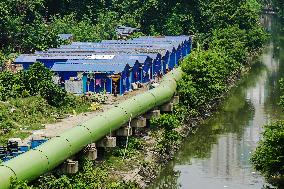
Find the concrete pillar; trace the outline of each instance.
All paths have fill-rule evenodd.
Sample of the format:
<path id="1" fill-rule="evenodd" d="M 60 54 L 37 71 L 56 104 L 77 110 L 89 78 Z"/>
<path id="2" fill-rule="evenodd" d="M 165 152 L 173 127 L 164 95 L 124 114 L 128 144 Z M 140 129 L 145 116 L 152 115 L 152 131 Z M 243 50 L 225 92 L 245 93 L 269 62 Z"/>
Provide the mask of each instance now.
<path id="1" fill-rule="evenodd" d="M 136 128 L 142 128 L 146 127 L 146 118 L 144 117 L 140 116 L 136 118 L 131 121 L 131 127 Z"/>
<path id="2" fill-rule="evenodd" d="M 98 152 L 97 151 L 96 145 L 97 144 L 93 143 L 89 145 L 85 148 L 84 153 L 87 159 L 88 159 L 92 161 L 93 161 L 97 159 Z"/>
<path id="3" fill-rule="evenodd" d="M 156 118 L 160 116 L 160 110 L 152 110 L 150 111 L 143 115 L 145 116 L 142 117 L 145 117 L 147 119 L 151 119 L 152 117 Z"/>
<path id="4" fill-rule="evenodd" d="M 132 128 L 127 126 L 125 127 L 123 127 L 119 129 L 115 132 L 116 134 L 116 136 L 120 136 L 127 137 L 132 135 Z"/>
<path id="5" fill-rule="evenodd" d="M 173 112 L 173 107 L 174 107 L 173 103 L 169 102 L 170 103 L 167 103 L 161 106 L 160 108 L 161 112 L 166 113 Z"/>
<path id="6" fill-rule="evenodd" d="M 75 174 L 77 173 L 79 169 L 79 165 L 78 161 L 74 161 L 70 159 L 69 159 L 65 161 L 63 165 L 63 173 L 68 174 Z"/>
<path id="7" fill-rule="evenodd" d="M 171 101 L 171 104 L 172 102 L 174 106 L 175 105 L 179 103 L 179 95 L 178 97 L 177 95 L 173 97 Z"/>
<path id="8" fill-rule="evenodd" d="M 97 143 L 97 147 L 101 147 L 108 148 L 116 147 L 116 137 L 107 136 L 98 142 Z"/>

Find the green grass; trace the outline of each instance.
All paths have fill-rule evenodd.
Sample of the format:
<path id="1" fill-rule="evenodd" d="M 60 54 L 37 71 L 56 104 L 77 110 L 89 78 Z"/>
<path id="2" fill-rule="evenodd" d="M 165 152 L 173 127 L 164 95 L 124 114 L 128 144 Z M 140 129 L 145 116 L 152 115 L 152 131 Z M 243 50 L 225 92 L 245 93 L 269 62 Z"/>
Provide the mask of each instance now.
<path id="1" fill-rule="evenodd" d="M 72 100 L 67 106 L 61 107 L 56 108 L 48 104 L 42 97 L 38 96 L 33 97 L 21 98 L 12 99 L 8 101 L 4 102 L 0 102 L 0 133 L 1 131 L 0 140 L 0 145 L 5 144 L 8 138 L 14 137 L 21 138 L 26 138 L 32 131 L 44 128 L 44 124 L 57 122 L 58 118 L 63 117 L 67 114 L 80 113 L 89 111 L 90 103 L 86 101 L 84 101 L 78 97 L 71 96 Z"/>

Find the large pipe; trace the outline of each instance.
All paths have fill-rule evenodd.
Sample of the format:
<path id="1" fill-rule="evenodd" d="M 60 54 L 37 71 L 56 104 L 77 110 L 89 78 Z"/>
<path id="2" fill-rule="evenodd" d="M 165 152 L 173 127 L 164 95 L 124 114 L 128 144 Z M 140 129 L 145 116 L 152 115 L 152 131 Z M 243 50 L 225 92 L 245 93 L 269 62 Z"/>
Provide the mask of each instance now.
<path id="1" fill-rule="evenodd" d="M 106 135 L 119 128 L 131 119 L 167 102 L 171 99 L 176 91 L 177 85 L 177 81 L 181 79 L 182 73 L 181 69 L 176 69 L 165 75 L 161 83 L 158 87 L 124 101 L 113 108 L 81 124 L 58 136 L 51 139 L 38 147 L 10 160 L 0 165 L 0 189 L 6 189 L 10 187 L 10 178 L 13 177 L 21 181 L 31 181 L 52 170 L 61 164 L 67 159 L 82 150 L 87 145 L 93 142 L 96 142 L 101 139 Z"/>

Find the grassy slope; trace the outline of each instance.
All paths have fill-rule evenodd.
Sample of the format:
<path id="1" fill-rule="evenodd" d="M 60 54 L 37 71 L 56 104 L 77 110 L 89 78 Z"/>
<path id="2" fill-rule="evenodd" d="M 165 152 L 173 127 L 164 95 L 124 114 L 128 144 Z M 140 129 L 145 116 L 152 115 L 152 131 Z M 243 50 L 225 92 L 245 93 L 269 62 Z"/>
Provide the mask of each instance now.
<path id="1" fill-rule="evenodd" d="M 90 104 L 88 102 L 81 100 L 78 96 L 72 106 L 68 106 L 56 108 L 48 104 L 43 98 L 38 96 L 31 97 L 12 99 L 8 101 L 4 102 L 0 102 L 0 133 L 1 131 L 0 140 L 0 146 L 6 143 L 8 138 L 14 137 L 21 138 L 25 138 L 32 133 L 30 131 L 41 129 L 43 128 L 44 124 L 56 122 L 58 119 L 67 114 L 71 114 L 85 112 L 89 111 Z"/>

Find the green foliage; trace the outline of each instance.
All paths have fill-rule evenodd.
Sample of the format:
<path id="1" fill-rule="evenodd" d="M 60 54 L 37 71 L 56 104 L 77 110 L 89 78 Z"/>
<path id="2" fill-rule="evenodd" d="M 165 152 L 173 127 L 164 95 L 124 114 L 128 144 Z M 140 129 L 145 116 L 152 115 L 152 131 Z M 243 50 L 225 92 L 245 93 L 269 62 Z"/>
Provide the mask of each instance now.
<path id="1" fill-rule="evenodd" d="M 39 96 L 11 99 L 6 102 L 0 102 L 0 133 L 1 131 L 0 143 L 2 144 L 6 143 L 8 138 L 13 137 L 17 137 L 24 138 L 28 136 L 30 131 L 35 130 L 42 129 L 44 123 L 45 124 L 55 122 L 56 120 L 66 114 L 69 114 L 75 112 L 79 113 L 88 111 L 90 104 L 79 97 L 71 96 L 68 95 L 69 103 L 63 106 L 58 107 L 54 107 L 48 104 L 46 100 Z"/>
<path id="2" fill-rule="evenodd" d="M 66 99 L 67 93 L 64 89 L 63 89 L 57 85 L 52 82 L 48 81 L 44 81 L 42 86 L 39 90 L 40 97 L 41 95 L 50 105 L 58 107 L 68 104 L 67 97 Z"/>
<path id="3" fill-rule="evenodd" d="M 18 72 L 15 74 L 5 71 L 0 73 L 0 129 L 3 133 L 0 139 L 0 143 L 5 143 L 7 138 L 14 136 L 20 136 L 27 137 L 29 131 L 37 129 L 41 129 L 43 124 L 54 122 L 59 117 L 64 114 L 76 112 L 80 113 L 88 111 L 90 104 L 89 102 L 68 93 L 63 89 L 52 82 L 52 72 L 40 63 L 36 63 L 30 66 L 30 70 Z"/>
<path id="4" fill-rule="evenodd" d="M 204 34 L 198 35 L 194 45 L 198 48 L 192 52 L 190 56 L 184 59 L 181 66 L 184 73 L 182 81 L 178 85 L 178 90 L 183 105 L 189 108 L 199 110 L 205 107 L 209 103 L 219 98 L 227 89 L 233 76 L 237 74 L 246 64 L 247 56 L 262 47 L 267 38 L 267 34 L 263 30 L 261 26 L 256 22 L 248 28 L 244 29 L 234 23 L 224 28 L 220 26 L 218 29 L 213 29 L 211 34 Z M 228 20 L 226 22 L 231 23 Z"/>
<path id="5" fill-rule="evenodd" d="M 48 68 L 44 67 L 44 65 L 38 62 L 30 66 L 28 70 L 15 75 L 22 75 L 22 78 L 20 78 L 24 81 L 25 89 L 29 91 L 30 95 L 36 95 L 40 93 L 40 89 L 44 87 L 47 81 L 48 82 L 52 82 L 52 78 L 53 74 Z"/>
<path id="6" fill-rule="evenodd" d="M 141 139 L 134 137 L 129 137 L 127 147 L 126 149 L 124 145 L 122 146 L 116 147 L 112 152 L 113 155 L 117 157 L 123 157 L 130 158 L 132 157 L 140 151 L 138 150 L 142 150 L 144 145 L 145 145 L 145 141 L 144 141 Z"/>
<path id="7" fill-rule="evenodd" d="M 57 85 L 53 83 L 52 78 L 52 73 L 49 69 L 44 67 L 41 63 L 36 63 L 31 66 L 29 70 L 22 72 L 17 72 L 16 74 L 6 71 L 0 73 L 0 100 L 6 100 L 10 98 L 25 97 L 30 96 L 28 95 L 34 96 L 39 95 L 43 97 L 50 105 L 58 107 L 68 104 L 67 92 L 63 89 Z"/>
<path id="8" fill-rule="evenodd" d="M 31 188 L 38 189 L 44 188 L 48 189 L 50 188 L 54 189 L 71 188 L 98 189 L 102 188 L 119 189 L 133 189 L 138 188 L 137 184 L 130 182 L 127 183 L 119 179 L 111 178 L 107 172 L 106 167 L 102 166 L 94 167 L 95 166 L 93 162 L 86 160 L 82 162 L 81 172 L 75 175 L 71 176 L 61 175 L 56 176 L 52 175 L 41 178 L 38 182 L 34 184 Z"/>
<path id="9" fill-rule="evenodd" d="M 17 179 L 13 178 L 11 178 L 11 182 L 10 189 L 30 189 L 32 188 L 28 186 L 27 182 L 23 181 L 18 181 Z"/>
<path id="10" fill-rule="evenodd" d="M 239 63 L 243 63 L 246 59 L 248 55 L 248 46 L 249 48 L 248 41 L 252 41 L 251 40 L 246 34 L 246 30 L 239 29 L 239 27 L 235 26 L 230 26 L 224 29 L 215 30 L 214 29 L 212 38 L 210 38 L 210 47 L 218 50 L 221 51 L 235 60 L 235 64 Z M 236 65 L 232 64 L 232 69 L 234 69 Z M 257 34 L 256 38 L 262 37 L 258 35 Z M 262 42 L 260 48 L 263 44 Z"/>
<path id="11" fill-rule="evenodd" d="M 19 52 L 31 52 L 35 50 L 42 50 L 48 47 L 54 47 L 58 45 L 58 38 L 56 33 L 52 32 L 48 26 L 44 21 L 41 11 L 44 9 L 43 4 L 44 0 L 4 0 L 0 2 L 0 16 L 1 20 L 0 25 L 0 49 L 2 49 L 6 52 L 16 51 Z"/>
<path id="12" fill-rule="evenodd" d="M 279 105 L 284 109 L 284 78 L 282 78 L 282 80 L 281 78 L 279 82 L 280 84 L 280 89 L 281 93 Z"/>
<path id="13" fill-rule="evenodd" d="M 167 131 L 171 131 L 176 128 L 177 128 L 182 125 L 181 124 L 179 120 L 177 119 L 176 115 L 172 114 L 163 114 L 157 118 L 155 118 L 151 119 L 151 126 L 155 128 L 161 128 L 166 130 Z"/>
<path id="14" fill-rule="evenodd" d="M 270 178 L 274 176 L 284 176 L 284 121 L 278 121 L 265 126 L 265 130 L 263 134 L 263 139 L 260 141 L 258 146 L 251 159 L 255 169 L 259 171 L 267 177 Z"/>
<path id="15" fill-rule="evenodd" d="M 87 17 L 84 17 L 81 21 L 77 20 L 74 14 L 66 15 L 64 17 L 54 16 L 51 21 L 50 27 L 59 34 L 60 33 L 70 33 L 74 35 L 74 40 L 76 41 L 87 42 L 99 41 L 103 39 L 111 39 L 116 37 L 115 29 L 116 27 L 116 14 L 115 12 L 111 12 L 107 11 L 109 12 L 101 13 L 99 14 L 98 19 L 96 24 L 93 24 L 91 19 Z"/>
<path id="16" fill-rule="evenodd" d="M 162 129 L 163 133 L 162 132 L 162 137 L 158 139 L 157 148 L 159 153 L 162 154 L 167 154 L 171 151 L 172 147 L 179 143 L 181 138 L 181 137 L 178 131 L 177 130 L 182 124 L 177 115 L 173 114 L 164 114 L 157 118 L 151 119 L 151 126 L 155 128 L 159 128 Z"/>
<path id="17" fill-rule="evenodd" d="M 191 75 L 193 82 L 199 87 L 200 95 L 202 92 L 206 100 L 217 97 L 225 88 L 226 77 L 230 74 L 229 69 L 225 68 L 227 63 L 223 56 L 223 54 L 219 52 L 211 50 L 200 52 L 193 52 L 189 57 L 185 59 L 182 65 L 183 70 L 187 75 Z"/>
<path id="18" fill-rule="evenodd" d="M 77 41 L 99 41 L 105 39 L 112 39 L 116 38 L 115 27 L 118 25 L 124 25 L 141 28 L 142 34 L 151 35 L 179 35 L 199 32 L 210 33 L 215 29 L 219 29 L 234 25 L 246 31 L 252 30 L 250 37 L 254 37 L 256 32 L 262 32 L 257 29 L 252 31 L 258 21 L 258 16 L 261 6 L 257 0 L 244 0 L 240 1 L 222 0 L 223 1 L 215 0 L 211 1 L 205 0 L 181 1 L 182 0 L 168 0 L 164 1 L 158 0 L 133 1 L 125 0 L 84 0 L 79 2 L 75 0 L 38 0 L 34 1 L 28 0 L 5 0 L 0 2 L 0 17 L 2 21 L 0 24 L 0 49 L 6 54 L 13 52 L 32 52 L 35 50 L 43 50 L 51 47 L 55 47 L 62 43 L 58 38 L 58 33 L 72 33 Z M 255 43 L 258 43 L 259 38 L 255 37 Z M 277 4 L 276 7 L 282 7 Z"/>

